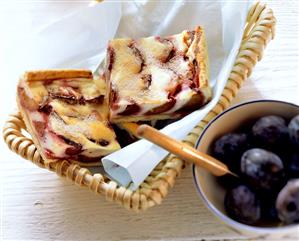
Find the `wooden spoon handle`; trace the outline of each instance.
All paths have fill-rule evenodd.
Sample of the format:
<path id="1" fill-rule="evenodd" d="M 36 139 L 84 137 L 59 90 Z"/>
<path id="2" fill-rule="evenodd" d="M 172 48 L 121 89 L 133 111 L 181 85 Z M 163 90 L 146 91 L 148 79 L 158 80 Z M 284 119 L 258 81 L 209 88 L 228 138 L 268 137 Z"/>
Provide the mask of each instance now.
<path id="1" fill-rule="evenodd" d="M 197 150 L 196 149 L 174 139 L 160 132 L 154 128 L 148 125 L 140 125 L 136 131 L 137 136 L 144 138 L 155 144 L 187 161 L 195 164 L 206 169 L 216 176 L 221 176 L 232 172 L 230 172 L 225 164 L 210 156 Z"/>

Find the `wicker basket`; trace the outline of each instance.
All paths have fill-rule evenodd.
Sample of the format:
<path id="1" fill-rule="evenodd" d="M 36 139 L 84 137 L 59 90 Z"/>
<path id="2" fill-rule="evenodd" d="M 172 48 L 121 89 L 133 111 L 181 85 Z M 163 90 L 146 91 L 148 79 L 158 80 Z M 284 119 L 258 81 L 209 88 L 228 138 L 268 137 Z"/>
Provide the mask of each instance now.
<path id="1" fill-rule="evenodd" d="M 76 164 L 72 164 L 67 161 L 60 161 L 46 165 L 37 150 L 31 139 L 22 134 L 22 130 L 26 131 L 24 123 L 19 113 L 9 115 L 3 130 L 3 136 L 5 141 L 10 149 L 17 154 L 41 167 L 57 173 L 57 174 L 70 180 L 75 184 L 81 187 L 87 187 L 95 193 L 105 195 L 106 199 L 120 204 L 126 208 L 137 212 L 143 210 L 147 209 L 161 203 L 166 196 L 170 187 L 173 187 L 176 178 L 180 173 L 184 166 L 184 161 L 170 154 L 158 165 L 136 191 L 132 191 L 124 187 L 118 186 L 116 182 L 112 181 L 101 174 L 93 174 L 86 168 L 82 168 Z M 243 40 L 235 63 L 220 99 L 217 104 L 197 126 L 189 133 L 183 142 L 193 146 L 205 126 L 209 121 L 228 107 L 244 81 L 251 73 L 254 66 L 262 57 L 263 51 L 269 41 L 274 37 L 276 20 L 271 9 L 258 2 L 252 6 L 248 14 L 246 27 L 244 33 Z"/>

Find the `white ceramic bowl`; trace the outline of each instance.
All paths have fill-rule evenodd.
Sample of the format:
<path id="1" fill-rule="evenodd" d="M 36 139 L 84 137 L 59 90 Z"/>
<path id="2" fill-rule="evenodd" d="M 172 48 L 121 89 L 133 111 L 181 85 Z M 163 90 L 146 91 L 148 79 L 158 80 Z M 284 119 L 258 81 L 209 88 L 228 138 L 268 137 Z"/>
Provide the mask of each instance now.
<path id="1" fill-rule="evenodd" d="M 240 104 L 232 107 L 222 113 L 213 119 L 206 127 L 202 133 L 196 145 L 199 150 L 205 153 L 209 153 L 213 142 L 222 135 L 236 130 L 247 122 L 266 115 L 279 115 L 287 119 L 291 118 L 299 113 L 299 106 L 286 102 L 271 100 L 257 100 Z M 224 203 L 225 189 L 217 183 L 216 178 L 205 170 L 194 165 L 192 167 L 195 184 L 199 194 L 205 204 L 212 213 L 225 224 L 237 233 L 253 238 L 260 238 L 279 239 L 294 238 L 299 239 L 299 225 L 295 224 L 287 226 L 275 227 L 260 227 L 245 225 L 234 220 L 227 216 L 224 207 Z"/>

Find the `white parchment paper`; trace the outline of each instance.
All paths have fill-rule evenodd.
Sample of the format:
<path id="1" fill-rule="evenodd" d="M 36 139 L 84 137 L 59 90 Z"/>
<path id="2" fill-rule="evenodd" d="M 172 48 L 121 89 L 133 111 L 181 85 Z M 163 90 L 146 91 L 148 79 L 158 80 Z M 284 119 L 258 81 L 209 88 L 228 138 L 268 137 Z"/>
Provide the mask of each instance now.
<path id="1" fill-rule="evenodd" d="M 164 128 L 162 132 L 181 141 L 192 129 L 213 107 L 217 103 L 233 65 L 241 40 L 248 10 L 253 0 L 231 1 L 208 1 L 204 0 L 192 1 L 128 1 L 123 3 L 116 1 L 107 1 L 91 6 L 82 7 L 78 10 L 50 24 L 28 37 L 22 39 L 22 48 L 16 48 L 17 51 L 10 55 L 16 66 L 14 70 L 20 73 L 25 70 L 44 68 L 86 68 L 95 70 L 104 58 L 108 40 L 117 37 L 125 37 L 136 38 L 157 35 L 165 36 L 178 33 L 186 29 L 191 30 L 198 25 L 203 26 L 206 32 L 210 64 L 210 81 L 213 88 L 213 100 L 203 108 Z M 104 169 L 112 178 L 122 185 L 136 189 L 154 168 L 168 153 L 164 150 L 144 140 L 140 140 L 104 158 L 103 163 Z"/>
<path id="2" fill-rule="evenodd" d="M 176 2 L 157 2 L 151 3 L 147 2 L 137 5 L 130 5 L 123 9 L 123 14 L 117 34 L 119 36 L 124 37 L 128 36 L 135 37 L 154 35 L 167 35 L 180 32 L 185 29 L 192 29 L 197 25 L 203 26 L 206 31 L 210 63 L 211 85 L 213 88 L 213 98 L 210 103 L 200 110 L 194 112 L 182 119 L 164 128 L 162 132 L 176 139 L 180 140 L 184 138 L 193 128 L 215 105 L 219 99 L 233 65 L 241 42 L 247 14 L 251 1 L 200 1 L 192 2 L 178 1 Z M 126 186 L 130 184 L 130 189 L 135 190 L 139 186 L 155 167 L 169 152 L 145 140 L 141 140 L 126 147 L 121 150 L 103 158 L 103 165 L 106 171 L 113 179 Z"/>

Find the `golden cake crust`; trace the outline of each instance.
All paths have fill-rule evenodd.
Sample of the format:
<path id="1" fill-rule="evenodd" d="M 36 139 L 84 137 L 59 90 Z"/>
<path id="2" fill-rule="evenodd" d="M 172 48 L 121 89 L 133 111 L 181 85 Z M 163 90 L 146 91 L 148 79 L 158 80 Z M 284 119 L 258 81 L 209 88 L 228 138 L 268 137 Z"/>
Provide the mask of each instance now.
<path id="1" fill-rule="evenodd" d="M 211 99 L 212 92 L 209 83 L 209 67 L 206 41 L 204 32 L 202 28 L 198 27 L 193 31 L 183 31 L 182 33 L 166 37 L 151 37 L 139 39 L 116 39 L 109 42 L 106 61 L 106 81 L 108 86 L 110 111 L 110 120 L 113 122 L 120 122 L 177 118 L 187 114 L 194 110 L 198 109 Z"/>
<path id="2" fill-rule="evenodd" d="M 20 78 L 18 88 L 17 101 L 19 109 L 25 122 L 28 131 L 31 135 L 36 146 L 45 161 L 50 162 L 56 161 L 61 159 L 91 165 L 95 164 L 100 162 L 100 157 L 110 154 L 120 148 L 113 130 L 110 126 L 108 120 L 108 105 L 105 96 L 106 91 L 104 80 L 96 79 L 97 85 L 93 79 L 90 71 L 80 70 L 45 70 L 41 71 L 27 72 Z"/>
<path id="3" fill-rule="evenodd" d="M 92 74 L 90 70 L 78 69 L 53 69 L 49 70 L 43 70 L 29 71 L 25 72 L 22 78 L 27 80 L 28 81 L 45 80 L 49 80 L 67 78 L 65 79 L 72 78 L 93 78 Z"/>

